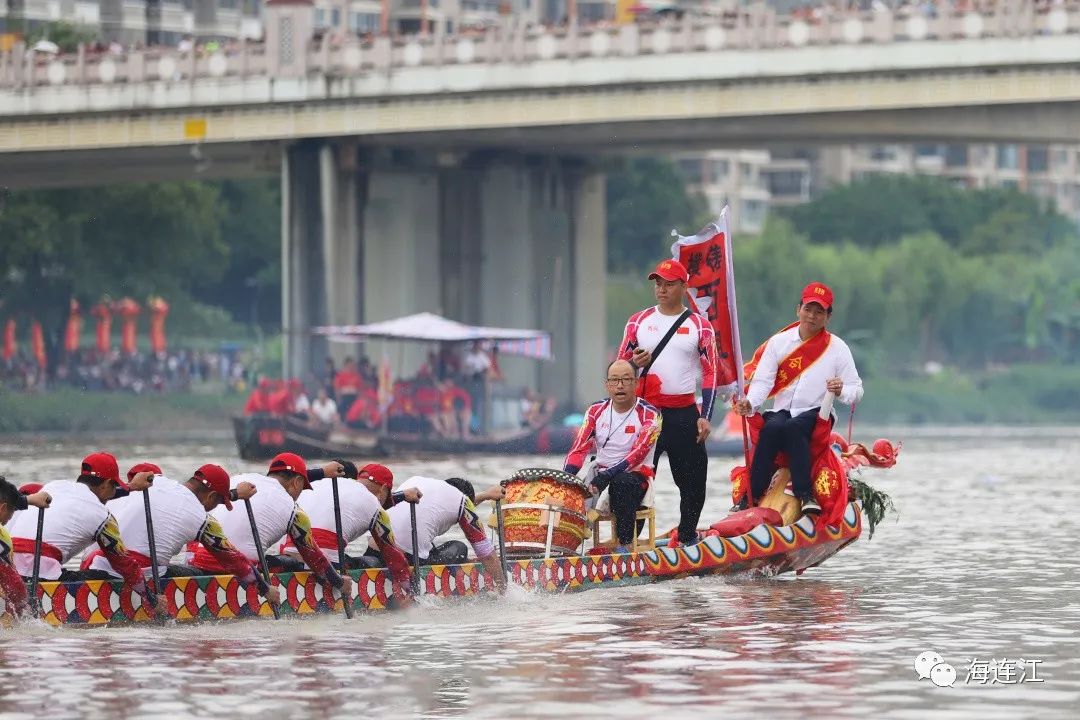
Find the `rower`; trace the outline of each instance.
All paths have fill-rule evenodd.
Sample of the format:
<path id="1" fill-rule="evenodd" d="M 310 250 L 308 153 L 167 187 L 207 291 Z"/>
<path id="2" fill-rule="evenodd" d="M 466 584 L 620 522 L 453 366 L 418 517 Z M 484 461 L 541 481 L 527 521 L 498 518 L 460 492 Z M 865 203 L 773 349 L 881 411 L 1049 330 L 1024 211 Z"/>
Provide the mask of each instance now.
<path id="1" fill-rule="evenodd" d="M 338 574 L 316 544 L 312 534 L 310 519 L 296 501 L 303 490 L 311 488 L 306 464 L 303 459 L 292 453 L 281 453 L 272 460 L 266 475 L 247 473 L 232 477 L 232 485 L 237 488 L 243 482 L 255 486 L 256 494 L 249 501 L 264 550 L 284 535 L 292 540 L 300 555 L 319 581 L 339 589 L 347 602 L 351 602 L 351 580 Z M 258 562 L 259 554 L 246 513 L 231 513 L 225 508 L 219 506 L 210 512 L 221 526 L 225 534 L 251 564 Z M 215 574 L 225 572 L 215 556 L 204 547 L 189 543 L 188 549 L 191 554 L 189 564 L 207 573 Z"/>
<path id="2" fill-rule="evenodd" d="M 16 616 L 20 615 L 27 609 L 28 593 L 23 580 L 12 564 L 12 540 L 5 526 L 17 510 L 25 510 L 30 506 L 44 509 L 49 507 L 51 499 L 47 493 L 35 488 L 33 492 L 24 493 L 0 475 L 0 593 Z"/>
<path id="3" fill-rule="evenodd" d="M 471 483 L 461 478 L 438 479 L 415 476 L 409 478 L 399 487 L 399 491 L 418 490 L 422 496 L 415 505 L 418 554 L 422 564 L 459 564 L 467 560 L 468 548 L 463 542 L 452 540 L 435 546 L 435 540 L 456 524 L 460 527 L 471 544 L 476 555 L 500 590 L 505 589 L 505 579 L 492 542 L 486 537 L 475 504 L 487 500 L 499 500 L 506 494 L 499 484 L 477 495 Z M 413 554 L 411 513 L 407 504 L 397 504 L 388 511 L 397 547 L 404 551 L 409 562 L 413 562 Z M 368 555 L 378 557 L 378 551 L 369 548 Z"/>
<path id="4" fill-rule="evenodd" d="M 64 569 L 63 564 L 95 542 L 128 586 L 142 597 L 144 607 L 149 614 L 166 611 L 165 599 L 148 586 L 137 561 L 127 550 L 122 541 L 117 520 L 104 504 L 114 497 L 118 488 L 124 491 L 146 491 L 153 479 L 147 474 L 138 475 L 130 484 L 121 479 L 115 457 L 106 452 L 95 452 L 83 459 L 80 474 L 75 482 L 57 481 L 46 484 L 43 489 L 52 499 L 50 510 L 45 515 L 41 548 L 40 577 L 45 580 L 67 582 L 88 580 L 86 572 Z M 32 576 L 35 550 L 35 539 L 39 508 L 17 512 L 11 524 L 15 567 L 24 578 Z"/>
<path id="5" fill-rule="evenodd" d="M 606 379 L 608 399 L 593 404 L 587 409 L 584 421 L 564 462 L 564 472 L 575 475 L 580 471 L 587 455 L 592 452 L 594 463 L 587 474 L 587 483 L 594 496 L 599 496 L 607 489 L 610 508 L 615 521 L 618 544 L 612 552 L 629 552 L 627 546 L 631 544 L 638 531 L 636 515 L 642 505 L 651 506 L 654 471 L 652 457 L 661 428 L 661 417 L 658 410 L 634 394 L 636 375 L 633 366 L 626 360 L 617 360 L 608 365 Z"/>
<path id="6" fill-rule="evenodd" d="M 342 530 L 346 545 L 369 533 L 381 557 L 385 559 L 393 581 L 395 595 L 402 601 L 407 597 L 411 589 L 409 564 L 400 549 L 396 546 L 390 520 L 385 508 L 391 506 L 392 472 L 384 465 L 370 464 L 358 470 L 355 464 L 346 460 L 337 460 L 344 468 L 344 482 L 338 483 Z M 339 554 L 334 511 L 333 479 L 324 479 L 312 483 L 311 490 L 304 490 L 298 499 L 310 517 L 313 539 L 332 564 L 340 570 L 343 561 Z M 281 554 L 294 555 L 298 554 L 292 539 L 287 539 L 280 547 Z M 368 567 L 363 561 L 345 555 L 345 569 Z M 420 491 L 411 488 L 403 494 L 402 499 L 414 503 L 420 499 Z"/>
<path id="7" fill-rule="evenodd" d="M 235 575 L 244 588 L 254 582 L 259 593 L 275 605 L 280 602 L 279 589 L 269 586 L 259 573 L 255 572 L 252 563 L 231 544 L 217 519 L 209 513 L 220 505 L 232 512 L 232 502 L 250 498 L 256 494 L 255 486 L 248 482 L 241 482 L 231 491 L 229 474 L 219 465 L 206 464 L 196 469 L 183 485 L 164 476 L 158 466 L 150 463 L 138 463 L 127 472 L 130 482 L 145 472 L 153 476 L 153 487 L 147 491 L 150 501 L 158 566 L 160 577 L 182 577 L 203 574 L 198 569 L 182 565 L 173 565 L 168 562 L 189 543 L 199 543 L 212 555 L 227 574 Z M 144 502 L 129 495 L 109 503 L 129 552 L 146 571 L 151 563 Z M 83 569 L 103 571 L 111 577 L 119 577 L 117 571 L 101 552 L 93 552 L 83 562 Z"/>

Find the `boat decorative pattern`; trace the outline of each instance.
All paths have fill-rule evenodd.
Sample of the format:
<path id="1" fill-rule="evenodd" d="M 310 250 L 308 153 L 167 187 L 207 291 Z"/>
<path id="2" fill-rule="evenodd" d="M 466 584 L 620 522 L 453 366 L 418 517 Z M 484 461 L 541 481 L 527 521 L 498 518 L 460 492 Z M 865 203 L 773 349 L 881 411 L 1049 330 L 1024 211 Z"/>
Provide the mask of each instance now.
<path id="1" fill-rule="evenodd" d="M 744 535 L 731 538 L 708 537 L 698 545 L 672 549 L 664 547 L 634 554 L 573 556 L 509 561 L 508 568 L 512 582 L 530 590 L 545 592 L 579 591 L 602 586 L 637 584 L 693 574 L 719 574 L 761 569 L 769 573 L 804 570 L 825 560 L 861 533 L 861 514 L 855 503 L 850 503 L 840 527 L 816 531 L 808 517 L 789 527 L 758 526 Z M 42 620 L 52 625 L 101 625 L 151 621 L 136 593 L 124 589 L 121 581 L 41 582 L 38 589 Z M 273 616 L 269 604 L 258 595 L 254 587 L 244 588 L 232 575 L 171 578 L 163 582 L 170 615 L 180 622 Z M 343 603 L 308 572 L 276 574 L 275 581 L 283 590 L 282 616 L 341 611 Z M 479 563 L 421 567 L 422 594 L 441 597 L 462 597 L 480 594 L 492 585 Z M 388 607 L 393 587 L 385 569 L 369 569 L 351 572 L 355 582 L 354 608 L 380 611 Z M 0 597 L 0 622 L 6 609 Z"/>

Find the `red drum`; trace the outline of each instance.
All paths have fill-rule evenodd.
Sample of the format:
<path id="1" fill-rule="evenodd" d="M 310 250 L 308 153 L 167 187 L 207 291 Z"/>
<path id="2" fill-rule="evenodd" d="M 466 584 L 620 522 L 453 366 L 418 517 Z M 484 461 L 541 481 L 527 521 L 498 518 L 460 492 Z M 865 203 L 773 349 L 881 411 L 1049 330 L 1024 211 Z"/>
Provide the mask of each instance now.
<path id="1" fill-rule="evenodd" d="M 502 482 L 506 494 L 502 503 L 506 553 L 517 556 L 570 555 L 577 554 L 583 540 L 587 535 L 586 501 L 591 495 L 586 485 L 577 477 L 558 470 L 538 468 L 521 469 Z"/>

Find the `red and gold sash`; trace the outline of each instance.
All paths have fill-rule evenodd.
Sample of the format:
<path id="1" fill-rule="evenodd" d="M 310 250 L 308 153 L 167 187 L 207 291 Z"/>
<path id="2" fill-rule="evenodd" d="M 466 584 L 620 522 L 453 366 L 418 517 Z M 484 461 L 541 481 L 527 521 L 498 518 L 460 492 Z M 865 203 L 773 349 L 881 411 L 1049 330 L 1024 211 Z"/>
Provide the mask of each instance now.
<path id="1" fill-rule="evenodd" d="M 797 346 L 779 364 L 774 384 L 768 396 L 770 399 L 791 384 L 807 369 L 820 359 L 826 351 L 831 341 L 831 334 L 825 329 Z M 756 349 L 751 359 L 744 366 L 744 378 L 748 387 L 756 370 L 767 345 L 768 340 Z M 784 332 L 797 326 L 799 322 L 794 322 L 778 332 Z"/>

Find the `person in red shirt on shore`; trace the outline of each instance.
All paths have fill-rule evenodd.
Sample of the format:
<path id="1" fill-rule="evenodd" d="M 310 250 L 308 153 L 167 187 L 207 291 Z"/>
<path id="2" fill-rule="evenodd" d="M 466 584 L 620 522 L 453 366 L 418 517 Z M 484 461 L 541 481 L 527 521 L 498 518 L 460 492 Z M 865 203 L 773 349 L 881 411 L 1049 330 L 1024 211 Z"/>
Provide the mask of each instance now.
<path id="1" fill-rule="evenodd" d="M 380 411 L 377 391 L 373 388 L 365 386 L 359 393 L 345 415 L 345 422 L 349 427 L 357 429 L 376 429 L 380 426 L 382 419 Z"/>
<path id="2" fill-rule="evenodd" d="M 269 379 L 261 378 L 255 388 L 249 396 L 244 409 L 244 415 L 252 415 L 270 412 L 270 407 L 269 402 L 272 384 Z"/>
<path id="3" fill-rule="evenodd" d="M 345 420 L 348 411 L 364 386 L 363 378 L 358 371 L 356 362 L 350 357 L 345 360 L 343 368 L 336 373 L 333 383 L 339 409 L 342 414 L 342 419 Z"/>

